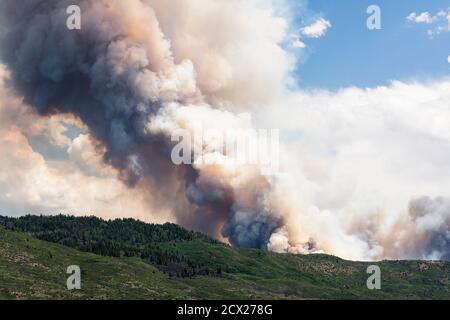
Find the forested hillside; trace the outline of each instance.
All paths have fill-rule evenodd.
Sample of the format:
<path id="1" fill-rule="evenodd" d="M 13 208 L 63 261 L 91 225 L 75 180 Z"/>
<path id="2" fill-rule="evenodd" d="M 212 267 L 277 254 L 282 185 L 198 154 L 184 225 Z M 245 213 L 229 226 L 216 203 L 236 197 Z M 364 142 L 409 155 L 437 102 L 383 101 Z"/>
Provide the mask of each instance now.
<path id="1" fill-rule="evenodd" d="M 132 219 L 122 219 L 107 221 L 95 217 L 49 216 L 33 216 L 29 215 L 18 218 L 11 218 L 0 216 L 0 225 L 10 230 L 24 232 L 34 236 L 39 239 L 50 242 L 56 243 L 83 251 L 111 257 L 138 257 L 161 270 L 175 276 L 186 277 L 203 274 L 210 275 L 222 273 L 221 267 L 212 268 L 202 263 L 196 262 L 181 253 L 169 249 L 167 245 L 175 247 L 179 242 L 199 240 L 209 243 L 220 243 L 203 234 L 187 230 L 175 224 L 167 223 L 162 225 L 148 224 Z"/>
<path id="2" fill-rule="evenodd" d="M 280 254 L 256 250 L 234 248 L 216 241 L 204 235 L 186 230 L 174 224 L 153 225 L 133 220 L 104 221 L 94 217 L 79 218 L 62 216 L 48 217 L 29 216 L 20 218 L 0 217 L 0 298 L 13 299 L 19 298 L 60 299 L 72 298 L 83 299 L 126 299 L 298 299 L 450 299 L 450 262 L 440 261 L 385 261 L 368 263 L 347 261 L 329 255 L 306 255 Z M 66 270 L 69 265 L 79 265 L 82 271 L 82 290 L 68 291 L 65 286 L 67 277 Z M 381 269 L 381 290 L 369 290 L 366 285 L 367 277 L 367 266 L 377 264 Z"/>

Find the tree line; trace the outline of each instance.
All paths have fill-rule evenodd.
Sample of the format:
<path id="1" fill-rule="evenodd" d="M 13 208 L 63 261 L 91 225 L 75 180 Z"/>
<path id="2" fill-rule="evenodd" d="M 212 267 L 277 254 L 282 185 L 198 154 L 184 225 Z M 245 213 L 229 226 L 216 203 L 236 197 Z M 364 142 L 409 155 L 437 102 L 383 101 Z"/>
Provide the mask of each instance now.
<path id="1" fill-rule="evenodd" d="M 182 277 L 192 277 L 198 275 L 218 275 L 222 273 L 221 268 L 213 267 L 194 261 L 189 257 L 175 250 L 177 243 L 188 241 L 199 240 L 210 243 L 217 243 L 219 242 L 203 234 L 185 229 L 176 224 L 166 223 L 161 225 L 155 224 L 149 224 L 133 219 L 104 220 L 97 217 L 78 217 L 61 215 L 53 216 L 38 216 L 28 215 L 16 218 L 0 216 L 0 225 L 10 230 L 27 233 L 41 240 L 56 243 L 82 251 L 89 252 L 104 256 L 119 257 L 137 257 L 154 266 L 171 276 Z"/>

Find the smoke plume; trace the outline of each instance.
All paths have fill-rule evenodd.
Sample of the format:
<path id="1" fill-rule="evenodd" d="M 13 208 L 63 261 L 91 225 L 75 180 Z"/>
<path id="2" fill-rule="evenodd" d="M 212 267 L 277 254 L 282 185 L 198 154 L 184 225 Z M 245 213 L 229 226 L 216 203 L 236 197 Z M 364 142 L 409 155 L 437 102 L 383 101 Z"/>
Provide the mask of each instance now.
<path id="1" fill-rule="evenodd" d="M 168 3 L 164 1 L 51 1 L 34 0 L 25 2 L 3 1 L 0 7 L 3 30 L 1 56 L 12 73 L 12 80 L 17 91 L 43 116 L 61 113 L 73 114 L 86 124 L 92 135 L 106 147 L 104 161 L 120 170 L 123 181 L 132 186 L 145 180 L 145 184 L 152 194 L 157 193 L 161 206 L 172 206 L 180 222 L 188 226 L 217 235 L 218 231 L 232 243 L 240 246 L 265 248 L 272 231 L 281 225 L 281 218 L 271 210 L 267 195 L 270 191 L 270 182 L 255 169 L 251 174 L 238 168 L 195 163 L 191 166 L 176 166 L 169 160 L 173 144 L 170 139 L 173 130 L 184 128 L 192 131 L 194 123 L 203 120 L 209 123 L 220 122 L 223 127 L 249 127 L 248 121 L 225 110 L 229 106 L 252 104 L 267 99 L 276 94 L 277 83 L 271 92 L 260 88 L 271 86 L 261 82 L 274 76 L 275 82 L 280 82 L 282 73 L 288 67 L 280 65 L 269 68 L 259 68 L 257 62 L 248 63 L 246 58 L 236 58 L 237 50 L 249 49 L 256 34 L 264 52 L 283 58 L 284 51 L 276 45 L 285 27 L 274 17 L 272 22 L 274 29 L 267 33 L 262 30 L 254 31 L 261 26 L 260 19 L 268 13 L 261 11 L 251 12 L 251 8 L 236 1 L 196 1 L 190 9 L 182 1 Z M 72 32 L 66 28 L 66 8 L 72 4 L 80 5 L 82 12 L 82 30 Z M 193 38 L 190 31 L 205 27 L 205 17 L 220 12 L 223 19 L 216 21 L 216 26 L 221 34 L 204 34 L 204 38 Z M 184 17 L 175 17 L 175 25 L 165 17 L 170 12 L 182 12 L 173 5 L 178 5 L 195 15 L 192 22 Z M 173 33 L 172 43 L 166 36 L 163 27 Z M 227 17 L 233 16 L 233 23 L 227 22 Z M 211 155 L 218 152 L 213 148 L 209 148 Z M 272 72 L 269 77 L 261 73 Z M 249 23 L 247 13 L 253 18 Z M 194 146 L 204 149 L 205 145 Z"/>

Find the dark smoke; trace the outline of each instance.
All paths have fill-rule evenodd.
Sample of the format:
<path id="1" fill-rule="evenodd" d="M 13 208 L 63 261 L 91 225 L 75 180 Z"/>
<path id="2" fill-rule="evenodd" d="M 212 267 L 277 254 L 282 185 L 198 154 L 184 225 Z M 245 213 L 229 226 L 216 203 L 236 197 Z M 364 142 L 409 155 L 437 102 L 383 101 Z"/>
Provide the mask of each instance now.
<path id="1" fill-rule="evenodd" d="M 417 234 L 421 238 L 421 242 L 414 249 L 414 256 L 423 259 L 441 259 L 450 260 L 450 200 L 445 198 L 437 198 L 433 199 L 428 197 L 422 197 L 411 202 L 410 207 L 410 215 L 415 225 Z"/>
<path id="2" fill-rule="evenodd" d="M 37 112 L 43 116 L 58 113 L 68 113 L 76 115 L 89 127 L 91 134 L 105 145 L 107 151 L 103 160 L 118 169 L 124 182 L 132 186 L 144 180 L 154 187 L 151 191 L 159 194 L 166 206 L 173 206 L 180 223 L 215 235 L 224 226 L 222 233 L 234 245 L 249 247 L 265 248 L 271 234 L 281 224 L 265 208 L 243 207 L 236 203 L 233 188 L 227 185 L 196 183 L 200 172 L 191 166 L 174 166 L 169 158 L 173 144 L 166 135 L 149 133 L 145 125 L 170 102 L 180 105 L 201 101 L 201 94 L 197 88 L 188 92 L 180 87 L 163 92 L 161 83 L 172 77 L 172 73 L 183 66 L 175 64 L 169 50 L 164 51 L 165 46 L 170 47 L 157 27 L 157 21 L 148 21 L 149 27 L 137 25 L 136 35 L 127 29 L 132 25 L 140 23 L 131 17 L 126 19 L 112 11 L 115 1 L 2 0 L 0 4 L 1 34 L 1 59 L 10 70 L 14 87 Z M 66 28 L 66 7 L 74 4 L 79 5 L 83 12 L 81 30 L 71 31 Z M 150 6 L 134 0 L 130 4 L 148 10 L 148 19 L 154 18 Z M 140 28 L 149 33 L 141 37 Z"/>

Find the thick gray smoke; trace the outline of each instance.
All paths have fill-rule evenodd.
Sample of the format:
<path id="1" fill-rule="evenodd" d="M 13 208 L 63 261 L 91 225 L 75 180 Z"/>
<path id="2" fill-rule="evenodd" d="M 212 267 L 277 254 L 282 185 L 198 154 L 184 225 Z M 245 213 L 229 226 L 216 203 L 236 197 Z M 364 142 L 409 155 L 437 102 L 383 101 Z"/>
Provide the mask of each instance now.
<path id="1" fill-rule="evenodd" d="M 443 198 L 432 199 L 428 197 L 422 197 L 411 202 L 410 207 L 410 214 L 415 226 L 416 237 L 413 239 L 421 239 L 410 254 L 411 257 L 416 257 L 418 254 L 420 258 L 428 259 L 441 259 L 450 260 L 450 200 Z"/>
<path id="2" fill-rule="evenodd" d="M 180 223 L 216 235 L 223 226 L 222 234 L 237 246 L 265 248 L 273 231 L 281 225 L 281 219 L 271 212 L 264 200 L 271 186 L 259 173 L 255 176 L 263 187 L 247 193 L 242 201 L 237 199 L 237 190 L 220 168 L 203 168 L 196 166 L 174 166 L 170 158 L 173 145 L 170 139 L 170 130 L 189 125 L 183 119 L 179 125 L 178 113 L 186 109 L 191 112 L 200 112 L 218 122 L 225 115 L 235 121 L 231 113 L 213 109 L 197 85 L 194 67 L 190 60 L 175 62 L 169 41 L 165 37 L 151 5 L 144 1 L 85 0 L 55 1 L 43 0 L 11 1 L 1 1 L 0 8 L 2 33 L 1 38 L 1 59 L 11 71 L 13 84 L 18 92 L 43 116 L 59 113 L 68 113 L 76 115 L 88 126 L 92 134 L 106 146 L 105 161 L 120 170 L 124 181 L 131 186 L 142 180 L 146 180 L 149 192 L 160 194 L 161 206 L 173 206 Z M 73 31 L 66 29 L 67 6 L 78 4 L 82 9 L 82 29 Z M 245 184 L 256 182 L 254 177 L 247 182 L 241 181 L 242 188 L 246 188 Z M 169 129 L 165 126 L 169 123 L 174 126 Z"/>

